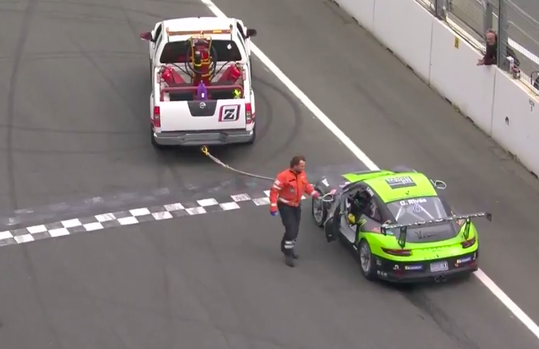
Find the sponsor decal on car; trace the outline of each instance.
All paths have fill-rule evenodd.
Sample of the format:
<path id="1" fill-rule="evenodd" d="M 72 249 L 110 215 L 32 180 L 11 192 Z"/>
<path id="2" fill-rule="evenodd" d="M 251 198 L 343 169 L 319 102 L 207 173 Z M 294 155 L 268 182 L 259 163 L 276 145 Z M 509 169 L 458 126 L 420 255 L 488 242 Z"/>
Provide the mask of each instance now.
<path id="1" fill-rule="evenodd" d="M 466 257 L 465 257 L 457 259 L 454 265 L 457 269 L 459 267 L 463 264 L 466 264 L 471 262 L 476 259 L 474 258 L 476 257 L 468 256 Z"/>
<path id="2" fill-rule="evenodd" d="M 472 261 L 472 257 L 470 256 L 463 258 L 457 260 L 456 263 L 459 264 L 467 263 L 471 261 Z"/>
<path id="3" fill-rule="evenodd" d="M 402 200 L 399 202 L 401 206 L 417 205 L 418 204 L 426 203 L 429 201 L 425 198 L 421 198 L 417 199 L 412 199 Z"/>
<path id="4" fill-rule="evenodd" d="M 412 187 L 417 185 L 410 176 L 403 176 L 399 177 L 389 178 L 385 180 L 388 185 L 393 189 L 409 187 Z"/>

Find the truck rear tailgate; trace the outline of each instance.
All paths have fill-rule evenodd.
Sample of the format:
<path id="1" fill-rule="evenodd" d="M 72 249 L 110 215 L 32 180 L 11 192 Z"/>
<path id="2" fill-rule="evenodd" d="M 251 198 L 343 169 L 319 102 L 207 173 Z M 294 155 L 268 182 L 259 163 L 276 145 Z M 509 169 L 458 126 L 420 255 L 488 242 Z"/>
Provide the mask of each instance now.
<path id="1" fill-rule="evenodd" d="M 160 108 L 161 122 L 161 131 L 192 131 L 215 130 L 233 130 L 246 128 L 245 103 L 244 99 L 229 99 L 225 100 L 187 101 L 170 101 L 160 102 L 157 104 Z"/>

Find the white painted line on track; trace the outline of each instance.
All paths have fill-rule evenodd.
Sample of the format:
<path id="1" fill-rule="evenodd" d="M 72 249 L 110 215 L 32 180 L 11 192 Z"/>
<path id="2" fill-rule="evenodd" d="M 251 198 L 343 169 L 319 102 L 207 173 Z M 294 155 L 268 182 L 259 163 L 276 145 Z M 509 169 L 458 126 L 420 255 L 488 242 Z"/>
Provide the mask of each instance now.
<path id="1" fill-rule="evenodd" d="M 294 96 L 308 108 L 322 123 L 331 132 L 370 170 L 380 170 L 378 166 L 333 123 L 287 76 L 253 43 L 251 43 L 251 50 L 270 71 L 291 91 Z M 500 288 L 480 269 L 474 275 L 491 291 L 493 295 L 499 299 L 508 309 L 517 318 L 539 339 L 539 326 L 515 303 L 509 298 L 505 292 Z M 227 16 L 210 0 L 200 0 L 216 17 L 227 18 Z"/>

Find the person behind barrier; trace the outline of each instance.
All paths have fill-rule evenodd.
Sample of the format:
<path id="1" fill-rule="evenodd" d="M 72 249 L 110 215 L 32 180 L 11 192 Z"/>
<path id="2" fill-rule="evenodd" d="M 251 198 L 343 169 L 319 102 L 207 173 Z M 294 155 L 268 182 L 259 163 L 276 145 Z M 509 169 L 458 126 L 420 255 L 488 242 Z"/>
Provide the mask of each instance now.
<path id="1" fill-rule="evenodd" d="M 311 195 L 318 198 L 320 195 L 308 181 L 305 172 L 306 160 L 304 156 L 299 155 L 293 157 L 288 168 L 277 175 L 270 190 L 270 212 L 273 217 L 280 214 L 282 223 L 286 229 L 281 241 L 281 250 L 285 257 L 285 262 L 289 267 L 294 267 L 294 259 L 298 259 L 298 255 L 295 252 L 295 245 L 299 232 L 301 217 L 301 202 L 303 194 Z"/>
<path id="2" fill-rule="evenodd" d="M 483 57 L 477 61 L 477 65 L 496 65 L 497 63 L 498 38 L 497 34 L 494 30 L 490 29 L 485 32 L 486 51 Z M 518 69 L 520 62 L 516 56 L 516 54 L 512 48 L 507 45 L 506 48 L 507 57 L 513 58 L 515 67 Z"/>

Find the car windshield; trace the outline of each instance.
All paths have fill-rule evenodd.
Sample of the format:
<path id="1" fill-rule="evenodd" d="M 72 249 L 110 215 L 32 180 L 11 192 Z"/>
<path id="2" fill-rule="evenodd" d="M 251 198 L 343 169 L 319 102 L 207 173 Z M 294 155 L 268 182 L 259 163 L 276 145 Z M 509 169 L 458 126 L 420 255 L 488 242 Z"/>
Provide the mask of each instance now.
<path id="1" fill-rule="evenodd" d="M 421 198 L 416 198 L 396 201 L 388 203 L 387 206 L 398 224 L 410 224 L 418 222 L 438 219 L 447 217 L 448 215 L 441 201 L 438 197 L 423 197 Z"/>

